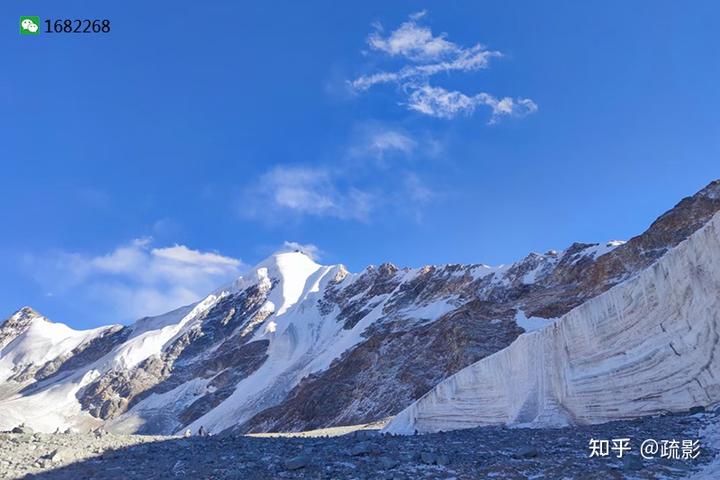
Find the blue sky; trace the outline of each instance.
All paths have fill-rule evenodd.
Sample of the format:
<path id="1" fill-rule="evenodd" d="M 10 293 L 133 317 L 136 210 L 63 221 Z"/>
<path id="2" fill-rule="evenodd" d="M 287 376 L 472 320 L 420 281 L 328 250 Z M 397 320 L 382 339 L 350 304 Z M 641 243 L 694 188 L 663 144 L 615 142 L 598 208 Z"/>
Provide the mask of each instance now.
<path id="1" fill-rule="evenodd" d="M 0 318 L 28 303 L 55 320 L 85 327 L 161 312 L 213 289 L 289 241 L 317 246 L 321 263 L 345 263 L 353 271 L 388 260 L 404 267 L 453 262 L 498 264 L 515 261 L 530 252 L 561 249 L 573 242 L 624 239 L 641 232 L 661 213 L 718 176 L 720 145 L 718 2 L 635 1 L 451 2 L 195 2 L 151 3 L 12 0 L 1 5 L 3 68 L 0 72 L 0 161 L 4 201 L 0 203 Z M 19 15 L 47 18 L 109 18 L 110 35 L 18 35 Z"/>

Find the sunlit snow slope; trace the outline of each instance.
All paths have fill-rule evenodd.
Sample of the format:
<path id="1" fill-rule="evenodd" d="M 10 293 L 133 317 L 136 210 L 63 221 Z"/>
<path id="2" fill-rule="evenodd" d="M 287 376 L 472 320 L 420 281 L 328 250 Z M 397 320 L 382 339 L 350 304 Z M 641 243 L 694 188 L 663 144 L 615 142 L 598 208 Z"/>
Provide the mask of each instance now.
<path id="1" fill-rule="evenodd" d="M 710 405 L 720 400 L 720 214 L 715 216 L 709 223 L 638 275 L 579 306 L 546 328 L 522 335 L 508 347 L 456 373 L 400 413 L 386 429 L 394 433 L 431 432 L 494 424 L 562 425 L 569 423 L 596 423 Z"/>

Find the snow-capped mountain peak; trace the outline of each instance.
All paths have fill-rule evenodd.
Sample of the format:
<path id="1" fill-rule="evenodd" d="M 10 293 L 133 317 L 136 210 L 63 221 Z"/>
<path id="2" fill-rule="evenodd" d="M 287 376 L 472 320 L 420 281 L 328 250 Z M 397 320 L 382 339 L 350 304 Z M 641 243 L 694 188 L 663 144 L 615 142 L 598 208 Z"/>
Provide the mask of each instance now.
<path id="1" fill-rule="evenodd" d="M 276 316 L 282 315 L 299 300 L 310 291 L 317 291 L 319 279 L 332 267 L 324 267 L 316 263 L 307 255 L 299 251 L 292 252 L 280 252 L 274 254 L 257 264 L 251 271 L 256 280 L 262 283 L 270 283 L 273 287 L 273 292 L 268 299 L 273 305 Z"/>

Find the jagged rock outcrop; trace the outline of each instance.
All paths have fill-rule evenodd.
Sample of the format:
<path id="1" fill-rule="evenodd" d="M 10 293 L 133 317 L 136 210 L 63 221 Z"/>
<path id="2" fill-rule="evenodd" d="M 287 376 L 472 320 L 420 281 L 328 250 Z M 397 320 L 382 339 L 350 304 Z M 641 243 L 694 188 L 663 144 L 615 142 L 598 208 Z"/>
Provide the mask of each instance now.
<path id="1" fill-rule="evenodd" d="M 715 182 L 696 195 L 686 199 L 656 221 L 645 233 L 625 243 L 574 244 L 564 251 L 533 254 L 512 265 L 496 267 L 481 265 L 445 265 L 408 269 L 385 264 L 353 274 L 341 265 L 321 266 L 300 252 L 285 252 L 270 257 L 232 284 L 217 290 L 198 303 L 124 327 L 117 326 L 81 332 L 48 321 L 30 310 L 22 310 L 0 325 L 0 430 L 24 422 L 44 432 L 67 428 L 88 429 L 101 425 L 119 432 L 173 433 L 203 425 L 214 433 L 230 428 L 242 431 L 298 430 L 372 421 L 396 413 L 458 371 L 507 347 L 534 324 L 545 324 L 635 276 L 706 224 L 720 208 L 720 182 Z M 26 355 L 40 344 L 52 346 L 41 355 Z"/>
<path id="2" fill-rule="evenodd" d="M 26 331 L 30 326 L 33 320 L 41 316 L 30 307 L 23 307 L 0 325 L 0 349 L 6 345 L 11 341 Z"/>

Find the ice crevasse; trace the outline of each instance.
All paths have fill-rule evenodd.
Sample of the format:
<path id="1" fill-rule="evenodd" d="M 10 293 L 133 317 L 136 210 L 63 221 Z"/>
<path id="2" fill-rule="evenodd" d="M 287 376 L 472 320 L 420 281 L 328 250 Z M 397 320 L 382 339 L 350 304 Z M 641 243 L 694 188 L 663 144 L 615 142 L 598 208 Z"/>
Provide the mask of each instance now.
<path id="1" fill-rule="evenodd" d="M 687 409 L 693 406 L 709 406 L 720 400 L 720 215 L 716 214 L 707 224 L 642 272 L 574 309 L 546 328 L 521 335 L 508 347 L 461 370 L 438 385 L 404 410 L 386 427 L 386 431 L 398 434 L 422 433 L 490 425 L 560 426 L 570 424 L 590 424 Z"/>

